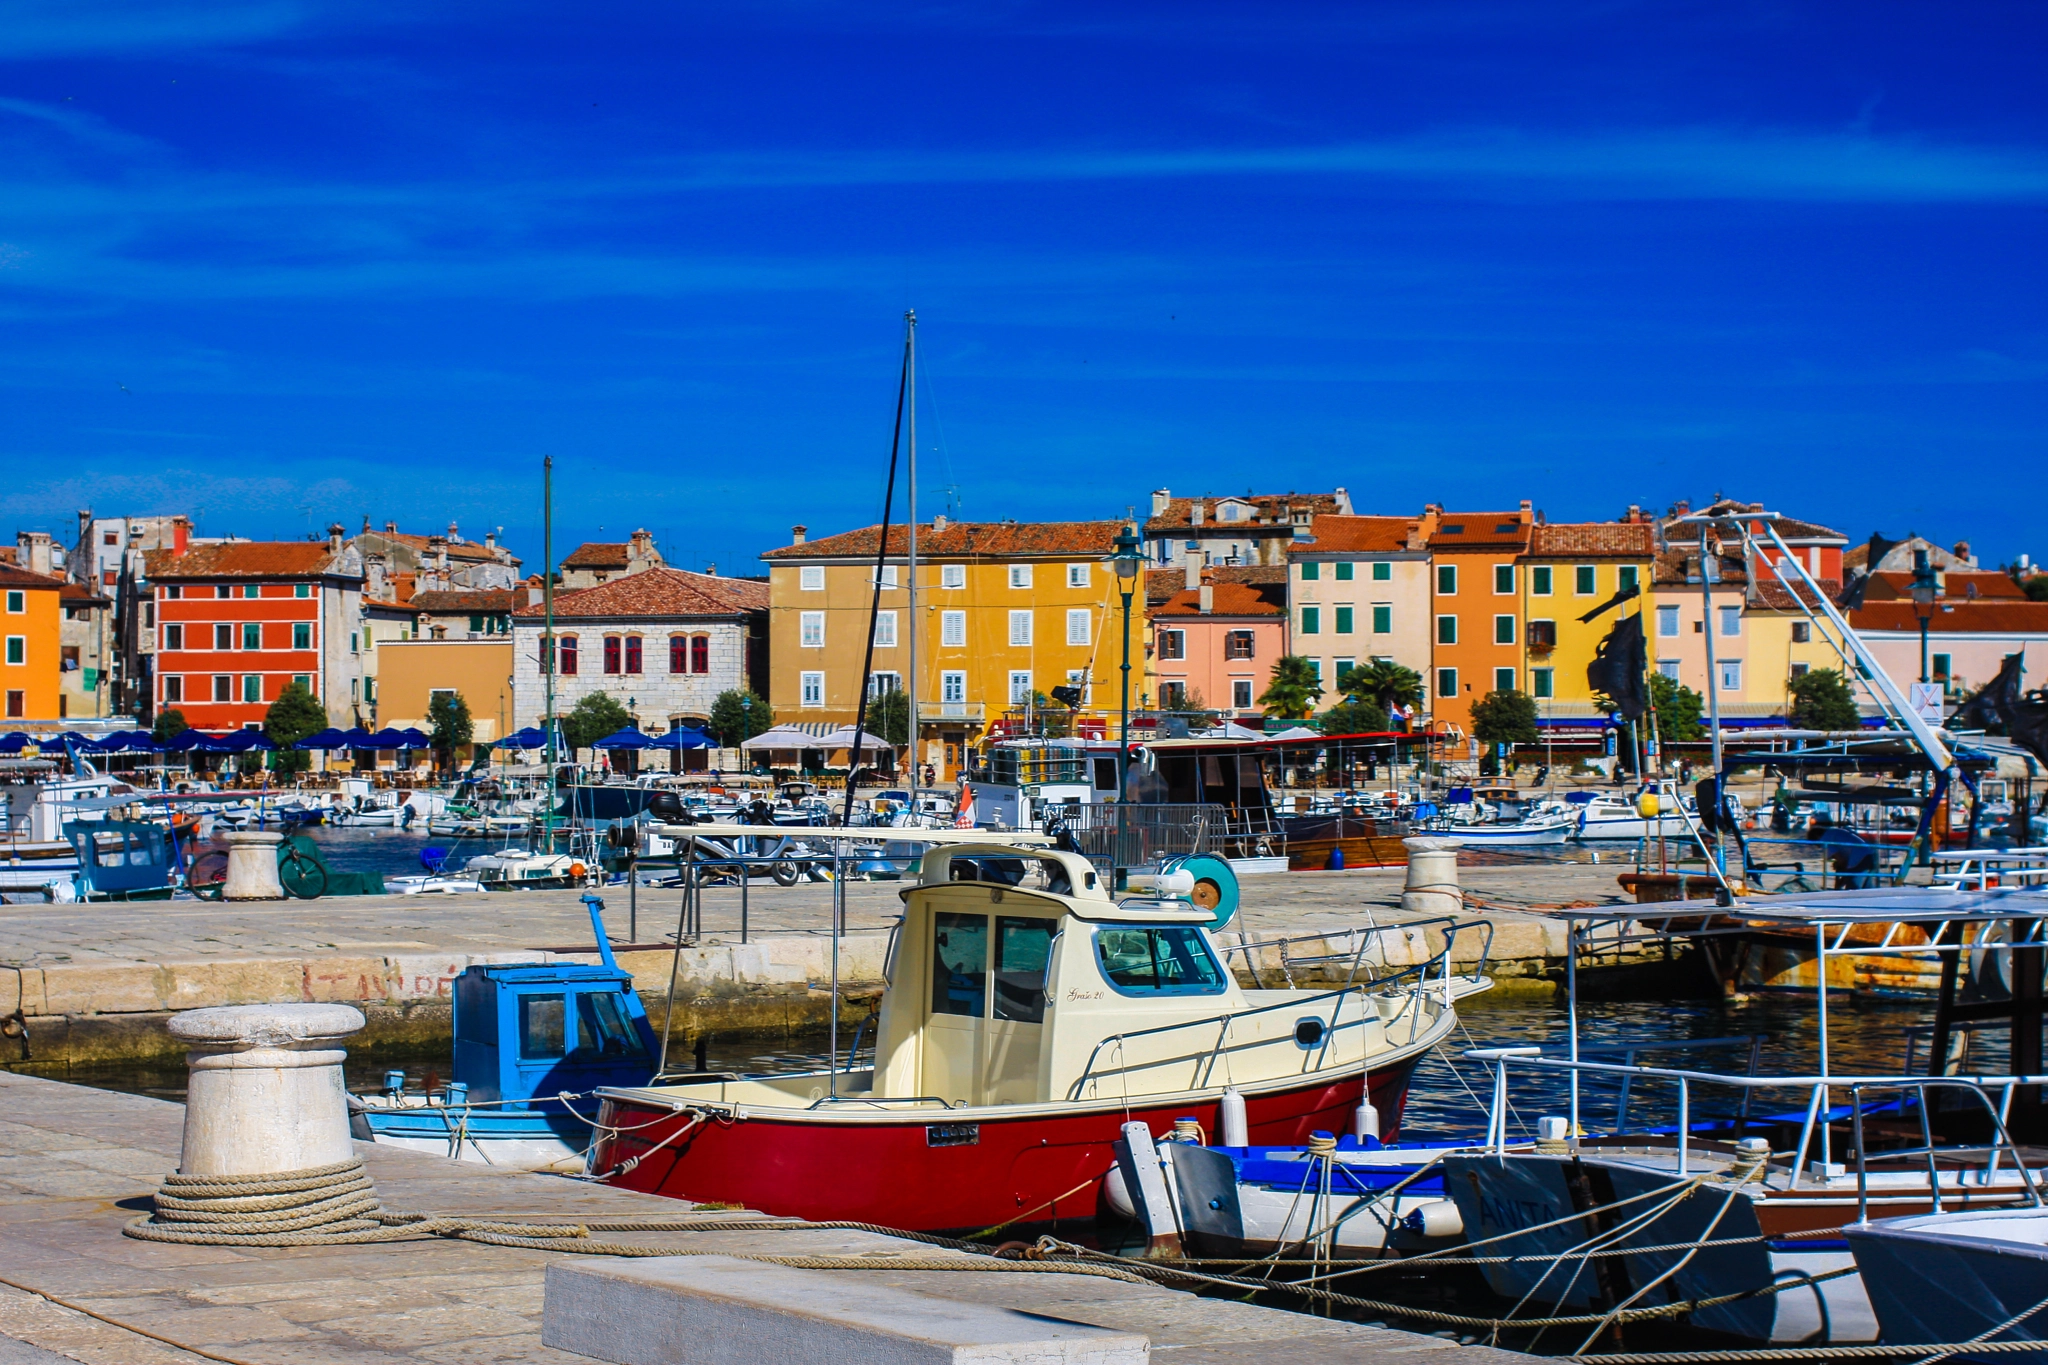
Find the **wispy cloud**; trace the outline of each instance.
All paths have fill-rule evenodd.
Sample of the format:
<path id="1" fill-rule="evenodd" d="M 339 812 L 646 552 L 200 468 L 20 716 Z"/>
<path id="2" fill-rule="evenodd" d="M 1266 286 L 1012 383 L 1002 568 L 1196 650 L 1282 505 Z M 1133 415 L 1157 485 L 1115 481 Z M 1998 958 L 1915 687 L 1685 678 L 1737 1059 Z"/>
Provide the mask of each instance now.
<path id="1" fill-rule="evenodd" d="M 0 6 L 0 61 L 94 54 L 192 49 L 271 38 L 304 25 L 316 6 L 301 0 L 154 0 L 96 3 L 91 0 L 9 0 Z"/>

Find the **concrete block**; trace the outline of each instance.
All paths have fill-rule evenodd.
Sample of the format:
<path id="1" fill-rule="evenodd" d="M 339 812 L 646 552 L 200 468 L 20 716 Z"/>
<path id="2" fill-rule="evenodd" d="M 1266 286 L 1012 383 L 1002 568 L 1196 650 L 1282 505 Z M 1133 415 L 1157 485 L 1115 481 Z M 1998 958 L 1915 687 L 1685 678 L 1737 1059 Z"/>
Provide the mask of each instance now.
<path id="1" fill-rule="evenodd" d="M 169 983 L 160 977 L 165 970 L 149 963 L 105 965 L 90 962 L 43 968 L 45 1014 L 86 1014 L 158 1011 L 166 1008 L 161 987 Z"/>
<path id="2" fill-rule="evenodd" d="M 279 958 L 219 960 L 205 959 L 163 965 L 160 969 L 161 1004 L 153 1008 L 181 1010 L 231 1005 L 284 1003 L 299 1000 L 304 986 L 304 964 L 299 960 Z"/>
<path id="3" fill-rule="evenodd" d="M 1034 1313 L 946 1299 L 876 1283 L 876 1275 L 854 1271 L 809 1271 L 718 1255 L 559 1262 L 547 1266 L 542 1334 L 543 1344 L 619 1365 L 776 1365 L 790 1361 L 856 1361 L 869 1365 L 1142 1365 L 1149 1360 L 1149 1338 Z"/>

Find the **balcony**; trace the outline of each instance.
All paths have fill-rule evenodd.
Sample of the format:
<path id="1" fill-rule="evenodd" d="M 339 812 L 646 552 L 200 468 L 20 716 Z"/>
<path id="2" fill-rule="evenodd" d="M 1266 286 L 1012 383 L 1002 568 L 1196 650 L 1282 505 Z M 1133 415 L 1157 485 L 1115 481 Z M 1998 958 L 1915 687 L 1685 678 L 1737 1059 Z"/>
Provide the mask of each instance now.
<path id="1" fill-rule="evenodd" d="M 918 705 L 919 721 L 947 721 L 951 720 L 980 722 L 985 719 L 986 710 L 985 704 L 978 702 L 921 701 Z"/>

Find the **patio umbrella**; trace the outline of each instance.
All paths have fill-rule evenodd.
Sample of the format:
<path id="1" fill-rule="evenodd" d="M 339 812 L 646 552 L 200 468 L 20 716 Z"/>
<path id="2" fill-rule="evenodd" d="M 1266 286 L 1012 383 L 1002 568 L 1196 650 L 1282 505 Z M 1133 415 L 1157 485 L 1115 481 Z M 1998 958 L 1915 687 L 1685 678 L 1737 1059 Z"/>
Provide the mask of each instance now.
<path id="1" fill-rule="evenodd" d="M 811 742 L 811 746 L 826 750 L 851 749 L 854 745 L 857 733 L 853 726 L 845 726 Z M 894 752 L 895 746 L 871 732 L 859 732 L 860 745 L 864 752 L 872 753 L 884 751 Z"/>
<path id="2" fill-rule="evenodd" d="M 398 732 L 402 739 L 400 747 L 409 748 L 423 748 L 430 747 L 432 743 L 431 737 L 415 728 L 409 728 Z"/>
<path id="3" fill-rule="evenodd" d="M 302 750 L 324 751 L 341 749 L 349 747 L 352 741 L 348 733 L 329 727 L 296 742 L 293 747 Z"/>
<path id="4" fill-rule="evenodd" d="M 677 728 L 649 741 L 649 748 L 664 750 L 680 750 L 717 747 L 716 741 L 703 731 L 689 728 Z"/>
<path id="5" fill-rule="evenodd" d="M 824 747 L 823 742 L 817 737 L 800 730 L 777 726 L 743 741 L 740 747 L 747 750 L 795 750 Z"/>
<path id="6" fill-rule="evenodd" d="M 275 750 L 278 746 L 259 730 L 242 729 L 222 737 L 220 742 L 224 747 L 224 751 L 239 752 L 251 750 Z"/>
<path id="7" fill-rule="evenodd" d="M 409 746 L 405 733 L 388 727 L 367 736 L 367 741 L 362 747 L 383 750 L 395 750 Z"/>
<path id="8" fill-rule="evenodd" d="M 605 750 L 621 749 L 638 750 L 654 746 L 655 742 L 631 724 L 594 742 L 593 748 Z"/>

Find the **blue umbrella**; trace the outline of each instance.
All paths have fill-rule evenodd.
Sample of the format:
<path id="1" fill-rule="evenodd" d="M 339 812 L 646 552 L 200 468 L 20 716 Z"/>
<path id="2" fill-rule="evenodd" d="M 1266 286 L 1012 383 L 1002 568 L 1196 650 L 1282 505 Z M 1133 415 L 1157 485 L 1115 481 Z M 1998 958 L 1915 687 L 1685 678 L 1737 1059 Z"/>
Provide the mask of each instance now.
<path id="1" fill-rule="evenodd" d="M 400 747 L 411 748 L 421 748 L 430 747 L 432 743 L 431 737 L 417 729 L 409 728 L 398 732 L 402 738 L 402 743 Z"/>
<path id="2" fill-rule="evenodd" d="M 593 748 L 608 750 L 616 749 L 627 750 L 636 750 L 650 748 L 656 743 L 631 724 L 616 732 L 594 742 Z"/>
<path id="3" fill-rule="evenodd" d="M 259 730 L 242 729 L 222 737 L 221 742 L 228 751 L 239 752 L 251 750 L 275 750 L 278 746 Z"/>
<path id="4" fill-rule="evenodd" d="M 387 727 L 367 737 L 367 741 L 362 747 L 383 750 L 395 750 L 408 746 L 403 732 Z"/>
<path id="5" fill-rule="evenodd" d="M 346 742 L 343 747 L 358 749 L 368 749 L 376 747 L 372 735 L 359 726 L 342 732 L 343 738 Z"/>
<path id="6" fill-rule="evenodd" d="M 335 728 L 329 727 L 296 742 L 293 747 L 302 750 L 328 751 L 349 747 L 351 740 L 350 735 Z"/>
<path id="7" fill-rule="evenodd" d="M 716 742 L 702 730 L 678 728 L 651 740 L 648 747 L 663 750 L 680 750 L 716 747 Z"/>

